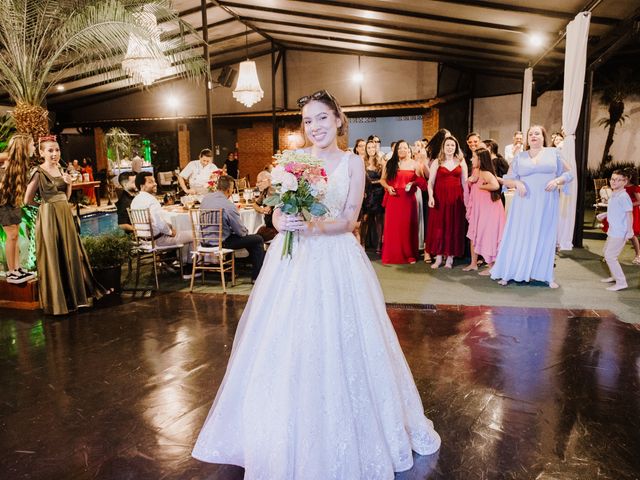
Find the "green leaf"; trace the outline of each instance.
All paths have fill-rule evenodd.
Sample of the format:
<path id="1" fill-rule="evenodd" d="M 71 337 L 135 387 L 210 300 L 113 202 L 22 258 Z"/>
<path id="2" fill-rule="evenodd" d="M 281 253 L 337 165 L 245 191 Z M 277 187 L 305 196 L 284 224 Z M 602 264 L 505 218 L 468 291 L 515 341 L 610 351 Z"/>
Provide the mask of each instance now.
<path id="1" fill-rule="evenodd" d="M 281 200 L 280 196 L 276 194 L 272 194 L 263 201 L 263 204 L 274 207 L 278 206 L 281 202 Z"/>
<path id="2" fill-rule="evenodd" d="M 281 211 L 286 214 L 290 214 L 294 215 L 298 213 L 298 211 L 299 211 L 297 206 L 290 203 L 285 203 L 285 204 L 281 206 Z"/>
<path id="3" fill-rule="evenodd" d="M 318 217 L 325 215 L 328 211 L 327 207 L 321 203 L 315 202 L 317 203 L 314 203 L 309 207 L 309 211 L 313 216 Z"/>

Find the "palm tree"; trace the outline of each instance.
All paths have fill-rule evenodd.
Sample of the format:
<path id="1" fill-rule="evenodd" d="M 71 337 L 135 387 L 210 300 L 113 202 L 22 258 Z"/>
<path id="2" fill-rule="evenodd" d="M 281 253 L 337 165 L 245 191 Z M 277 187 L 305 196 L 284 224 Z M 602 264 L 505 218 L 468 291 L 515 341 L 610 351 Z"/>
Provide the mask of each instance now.
<path id="1" fill-rule="evenodd" d="M 602 105 L 608 107 L 609 117 L 600 119 L 598 123 L 608 129 L 608 131 L 599 171 L 603 171 L 611 160 L 610 150 L 614 140 L 615 131 L 618 124 L 622 125 L 627 117 L 624 112 L 625 106 L 624 101 L 630 94 L 640 93 L 640 82 L 637 81 L 632 68 L 621 68 L 607 76 L 603 83 L 603 91 L 600 101 Z"/>
<path id="2" fill-rule="evenodd" d="M 131 150 L 132 142 L 131 135 L 124 129 L 118 127 L 114 127 L 109 129 L 105 136 L 105 143 L 108 151 L 115 155 L 115 163 L 119 168 L 123 156 L 124 157 L 129 156 Z"/>
<path id="3" fill-rule="evenodd" d="M 168 0 L 59 0 L 0 0 L 0 86 L 15 104 L 13 114 L 18 132 L 31 134 L 35 138 L 48 132 L 48 112 L 46 108 L 46 97 L 51 88 L 66 78 L 87 71 L 107 72 L 122 68 L 121 62 L 131 40 L 137 41 L 138 51 L 142 48 L 147 57 L 174 67 L 166 74 L 194 78 L 210 75 L 208 63 L 190 47 L 199 45 L 201 41 L 191 26 L 179 19 Z M 149 12 L 162 26 L 170 29 L 159 42 L 160 31 L 155 22 L 148 22 Z M 140 80 L 131 78 L 132 85 Z"/>

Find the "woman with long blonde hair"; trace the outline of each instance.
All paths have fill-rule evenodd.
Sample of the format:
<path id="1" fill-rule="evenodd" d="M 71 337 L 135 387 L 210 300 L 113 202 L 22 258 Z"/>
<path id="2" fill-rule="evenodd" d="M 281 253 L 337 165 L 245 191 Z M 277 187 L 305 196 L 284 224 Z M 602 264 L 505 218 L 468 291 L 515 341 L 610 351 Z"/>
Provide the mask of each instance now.
<path id="1" fill-rule="evenodd" d="M 3 168 L 0 171 L 0 222 L 6 234 L 5 254 L 8 270 L 5 278 L 7 283 L 16 284 L 24 283 L 36 275 L 23 269 L 20 262 L 19 235 L 19 226 L 22 220 L 22 214 L 23 198 L 27 187 L 30 158 L 35 151 L 34 143 L 31 136 L 23 134 L 16 134 L 10 139 Z"/>

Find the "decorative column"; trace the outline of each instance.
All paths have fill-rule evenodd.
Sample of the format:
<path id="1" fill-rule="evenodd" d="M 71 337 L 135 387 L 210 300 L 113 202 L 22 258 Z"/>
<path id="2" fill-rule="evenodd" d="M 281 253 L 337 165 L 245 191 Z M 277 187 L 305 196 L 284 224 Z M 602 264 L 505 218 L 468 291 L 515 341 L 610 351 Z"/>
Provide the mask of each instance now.
<path id="1" fill-rule="evenodd" d="M 178 123 L 178 147 L 179 163 L 180 169 L 184 169 L 191 159 L 190 150 L 190 133 L 188 129 L 188 125 L 185 123 Z"/>

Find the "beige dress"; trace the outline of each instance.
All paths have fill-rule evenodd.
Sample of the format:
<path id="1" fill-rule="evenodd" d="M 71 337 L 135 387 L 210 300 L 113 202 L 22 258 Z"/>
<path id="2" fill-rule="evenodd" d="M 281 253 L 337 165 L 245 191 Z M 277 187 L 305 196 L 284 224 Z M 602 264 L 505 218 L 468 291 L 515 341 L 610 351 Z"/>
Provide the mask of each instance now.
<path id="1" fill-rule="evenodd" d="M 41 307 L 46 314 L 60 315 L 75 311 L 80 306 L 89 304 L 91 298 L 98 299 L 105 294 L 104 288 L 96 281 L 83 246 L 67 200 L 67 185 L 61 176 L 53 177 L 38 166 L 33 170 L 31 178 L 38 177 L 39 193 L 41 200 L 36 227 L 36 257 L 39 282 L 39 294 Z"/>

